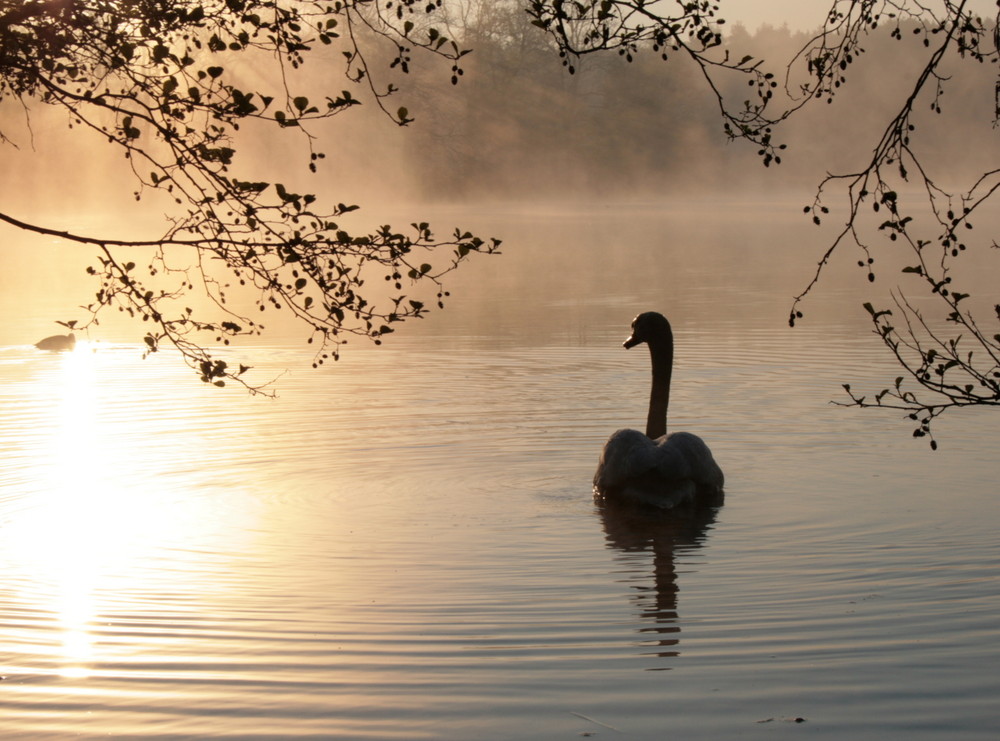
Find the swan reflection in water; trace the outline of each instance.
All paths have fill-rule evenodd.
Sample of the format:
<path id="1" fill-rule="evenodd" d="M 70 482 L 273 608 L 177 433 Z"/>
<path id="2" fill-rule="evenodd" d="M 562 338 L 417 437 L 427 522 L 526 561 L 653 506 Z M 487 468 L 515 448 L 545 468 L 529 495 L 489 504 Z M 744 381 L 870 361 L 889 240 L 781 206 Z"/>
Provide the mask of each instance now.
<path id="1" fill-rule="evenodd" d="M 656 657 L 677 656 L 678 634 L 676 553 L 701 546 L 723 500 L 724 475 L 703 439 L 689 432 L 667 433 L 667 417 L 674 351 L 673 332 L 667 319 L 657 312 L 639 314 L 632 322 L 630 335 L 623 344 L 626 350 L 644 342 L 649 348 L 652 367 L 652 385 L 645 433 L 630 429 L 617 430 L 604 446 L 594 478 L 594 498 L 601 516 L 608 546 L 626 555 L 624 560 L 632 560 L 631 553 L 652 552 L 652 583 L 635 586 L 641 617 L 652 622 L 639 628 L 640 633 L 656 633 Z M 645 572 L 639 579 L 646 581 Z"/>
<path id="2" fill-rule="evenodd" d="M 678 613 L 677 555 L 702 548 L 724 498 L 721 493 L 703 506 L 687 507 L 670 511 L 655 510 L 635 503 L 599 497 L 595 500 L 601 518 L 608 548 L 620 553 L 624 562 L 635 563 L 635 554 L 652 553 L 651 574 L 645 571 L 630 573 L 621 581 L 633 590 L 632 599 L 639 610 L 640 624 L 637 628 L 643 649 L 642 655 L 669 658 L 678 656 L 680 625 Z M 650 669 L 663 670 L 672 667 L 658 664 Z"/>

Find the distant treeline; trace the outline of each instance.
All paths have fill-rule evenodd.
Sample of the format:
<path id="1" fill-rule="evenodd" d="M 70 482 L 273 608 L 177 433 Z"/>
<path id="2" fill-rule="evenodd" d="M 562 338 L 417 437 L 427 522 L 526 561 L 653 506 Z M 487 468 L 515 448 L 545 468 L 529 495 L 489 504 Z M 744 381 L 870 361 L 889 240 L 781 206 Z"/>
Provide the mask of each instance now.
<path id="1" fill-rule="evenodd" d="M 478 197 L 501 194 L 516 198 L 580 193 L 665 192 L 698 188 L 782 188 L 812 184 L 827 171 L 848 171 L 864 164 L 888 119 L 911 92 L 913 73 L 928 54 L 920 35 L 904 33 L 901 42 L 880 31 L 870 39 L 864 55 L 846 72 L 847 82 L 833 104 L 815 103 L 776 132 L 776 138 L 789 144 L 781 165 L 765 170 L 750 145 L 727 142 L 717 104 L 699 69 L 678 53 L 664 62 L 656 52 L 640 52 L 631 63 L 614 54 L 592 55 L 576 62 L 576 74 L 569 75 L 550 46 L 515 3 L 482 4 L 488 9 L 454 32 L 462 45 L 472 48 L 460 84 L 449 87 L 438 70 L 421 68 L 402 81 L 403 96 L 417 120 L 399 140 L 403 158 L 413 166 L 420 197 Z M 995 145 L 991 130 L 997 69 L 966 60 L 956 60 L 942 100 L 943 114 L 932 114 L 930 94 L 919 106 L 915 142 L 923 141 L 955 171 L 982 166 L 983 153 L 973 143 L 979 139 L 992 156 Z M 809 40 L 812 35 L 766 26 L 751 34 L 739 25 L 728 30 L 727 43 L 737 59 L 750 53 L 785 82 L 787 63 Z M 719 84 L 733 107 L 750 97 L 744 78 L 732 73 Z"/>
<path id="2" fill-rule="evenodd" d="M 450 70 L 419 54 L 405 75 L 389 68 L 396 48 L 373 42 L 369 62 L 381 90 L 391 81 L 400 91 L 384 100 L 387 107 L 405 106 L 415 121 L 401 129 L 381 113 L 362 87 L 343 80 L 343 57 L 335 45 L 307 61 L 299 75 L 317 98 L 349 88 L 364 104 L 308 129 L 316 147 L 327 154 L 317 176 L 308 173 L 309 153 L 299 128 L 255 138 L 250 125 L 239 134 L 237 177 L 290 183 L 290 187 L 369 207 L 389 200 L 542 199 L 737 191 L 763 196 L 792 188 L 801 197 L 828 172 L 848 172 L 863 167 L 888 120 L 911 93 L 914 75 L 928 53 L 919 34 L 903 33 L 900 42 L 879 30 L 857 62 L 845 72 L 847 81 L 832 104 L 816 102 L 777 129 L 774 138 L 788 145 L 780 165 L 764 169 L 752 145 L 726 141 L 717 104 L 699 69 L 677 52 L 665 60 L 651 50 L 642 50 L 631 63 L 611 52 L 575 60 L 576 74 L 567 73 L 548 37 L 533 25 L 516 0 L 481 0 L 446 8 L 449 13 L 467 12 L 451 20 L 450 36 L 474 52 L 462 59 L 463 73 L 457 86 L 449 84 Z M 20 214 L 46 208 L 55 196 L 62 212 L 108 206 L 114 196 L 132 209 L 134 183 L 128 162 L 93 131 L 67 128 L 67 114 L 28 100 L 28 112 L 14 99 L 0 105 L 0 129 L 18 144 L 0 147 L 0 198 Z M 940 115 L 931 112 L 932 84 L 918 104 L 914 141 L 950 176 L 983 171 L 996 157 L 996 130 L 992 128 L 997 68 L 955 58 L 947 69 Z M 752 33 L 739 26 L 727 28 L 726 42 L 734 57 L 754 56 L 784 84 L 787 63 L 810 40 L 810 34 L 766 26 Z M 732 108 L 751 96 L 745 77 L 733 73 L 717 80 Z M 242 60 L 248 89 L 268 90 L 249 61 Z"/>

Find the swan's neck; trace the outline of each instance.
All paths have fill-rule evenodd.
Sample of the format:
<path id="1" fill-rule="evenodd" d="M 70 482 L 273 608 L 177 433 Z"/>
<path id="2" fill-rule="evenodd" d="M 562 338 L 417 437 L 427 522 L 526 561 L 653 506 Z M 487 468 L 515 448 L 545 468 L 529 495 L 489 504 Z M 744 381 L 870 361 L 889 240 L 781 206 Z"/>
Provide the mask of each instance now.
<path id="1" fill-rule="evenodd" d="M 667 426 L 667 416 L 673 359 L 673 340 L 672 335 L 668 330 L 667 334 L 656 341 L 649 343 L 649 347 L 652 364 L 652 384 L 646 431 L 646 435 L 652 439 L 656 439 L 666 434 Z"/>

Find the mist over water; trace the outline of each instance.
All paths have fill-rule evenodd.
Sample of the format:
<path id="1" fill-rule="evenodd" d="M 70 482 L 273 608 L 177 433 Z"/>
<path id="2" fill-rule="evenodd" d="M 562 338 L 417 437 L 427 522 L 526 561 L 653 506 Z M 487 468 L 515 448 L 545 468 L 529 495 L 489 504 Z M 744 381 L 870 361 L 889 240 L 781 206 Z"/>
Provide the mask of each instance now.
<path id="1" fill-rule="evenodd" d="M 725 140 L 716 100 L 698 68 L 678 54 L 665 61 L 649 50 L 641 50 L 630 64 L 616 54 L 587 56 L 575 62 L 576 74 L 568 75 L 546 39 L 515 3 L 485 3 L 464 17 L 453 8 L 443 11 L 454 39 L 474 52 L 462 60 L 464 74 L 456 86 L 448 84 L 449 68 L 431 58 L 416 59 L 407 75 L 388 67 L 397 50 L 372 42 L 370 65 L 382 83 L 401 88 L 385 105 L 407 107 L 415 122 L 403 128 L 390 121 L 365 91 L 345 78 L 338 47 L 320 48 L 290 82 L 316 99 L 349 88 L 362 104 L 326 121 L 282 130 L 247 122 L 237 137 L 236 176 L 285 183 L 298 192 L 316 192 L 325 200 L 361 204 L 374 224 L 386 203 L 606 199 L 643 200 L 667 195 L 790 194 L 808 204 L 815 184 L 827 173 L 850 173 L 865 165 L 888 120 L 912 92 L 913 73 L 927 53 L 922 37 L 905 24 L 900 42 L 874 33 L 847 71 L 832 104 L 815 104 L 775 129 L 775 139 L 788 145 L 780 166 L 762 167 L 754 146 Z M 148 190 L 137 205 L 130 165 L 95 132 L 79 125 L 69 129 L 67 115 L 29 102 L 27 110 L 7 99 L 0 109 L 1 130 L 18 146 L 2 152 L 7 172 L 0 193 L 23 214 L 42 214 L 57 226 L 59 211 L 128 211 L 131 218 L 150 215 L 150 229 L 171 207 L 169 201 Z M 914 108 L 912 140 L 943 187 L 977 172 L 984 156 L 994 151 L 992 67 L 967 59 L 953 59 L 941 70 L 948 80 L 939 113 L 932 112 L 933 86 L 923 91 Z M 725 38 L 732 55 L 749 55 L 776 75 L 776 107 L 801 99 L 802 64 L 789 73 L 785 67 L 812 37 L 803 25 L 785 25 L 772 14 L 759 23 L 729 24 Z M 226 62 L 242 87 L 272 93 L 278 82 L 264 74 L 268 66 L 237 57 Z M 734 109 L 753 95 L 744 76 L 718 74 L 719 91 Z M 325 157 L 316 175 L 309 174 L 309 138 Z"/>
<path id="2" fill-rule="evenodd" d="M 93 337 L 69 354 L 45 354 L 9 338 L 0 339 L 0 483 L 0 605 L 9 622 L 3 646 L 4 734 L 24 738 L 299 738 L 560 739 L 591 732 L 660 739 L 667 728 L 688 738 L 765 737 L 803 717 L 808 733 L 829 738 L 935 738 L 989 739 L 996 728 L 995 616 L 998 608 L 994 415 L 973 413 L 943 424 L 937 454 L 911 437 L 905 420 L 832 407 L 842 381 L 869 388 L 894 371 L 871 338 L 849 268 L 813 303 L 809 321 L 793 331 L 786 327 L 785 277 L 766 268 L 773 243 L 806 240 L 814 229 L 782 207 L 732 204 L 719 219 L 713 205 L 692 202 L 679 209 L 587 210 L 445 209 L 480 229 L 506 228 L 511 246 L 502 258 L 480 260 L 458 276 L 447 309 L 395 335 L 382 348 L 352 344 L 340 362 L 314 371 L 298 334 L 275 332 L 271 343 L 241 348 L 263 376 L 279 376 L 274 401 L 203 386 L 166 352 L 141 361 L 139 346 Z M 611 430 L 643 424 L 649 379 L 648 355 L 620 347 L 633 314 L 653 307 L 672 317 L 678 345 L 670 423 L 703 436 L 727 474 L 726 504 L 697 522 L 645 518 L 594 506 L 590 482 L 601 446 Z M 52 304 L 22 296 L 17 324 L 40 327 Z"/>

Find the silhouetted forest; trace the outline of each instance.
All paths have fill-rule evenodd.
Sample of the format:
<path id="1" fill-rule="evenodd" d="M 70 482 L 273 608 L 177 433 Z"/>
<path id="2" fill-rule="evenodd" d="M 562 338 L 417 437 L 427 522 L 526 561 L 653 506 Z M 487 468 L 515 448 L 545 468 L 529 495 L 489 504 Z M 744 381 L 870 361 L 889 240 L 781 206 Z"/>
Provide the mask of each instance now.
<path id="1" fill-rule="evenodd" d="M 754 196 L 791 191 L 804 199 L 824 174 L 862 168 L 889 117 L 909 94 L 913 75 L 927 53 L 920 35 L 903 33 L 899 42 L 880 30 L 869 39 L 864 56 L 847 71 L 847 81 L 832 104 L 817 102 L 777 128 L 774 137 L 788 145 L 780 165 L 764 169 L 752 146 L 726 140 L 717 103 L 698 68 L 678 53 L 665 62 L 652 50 L 642 50 L 631 63 L 614 54 L 591 55 L 575 61 L 576 74 L 568 74 L 548 36 L 533 26 L 517 2 L 483 2 L 463 5 L 467 16 L 451 18 L 451 36 L 474 52 L 462 59 L 463 73 L 457 85 L 449 84 L 449 70 L 429 58 L 415 58 L 407 75 L 389 68 L 396 48 L 372 45 L 369 63 L 382 87 L 392 82 L 401 90 L 386 101 L 387 107 L 406 106 L 414 121 L 401 129 L 380 112 L 369 94 L 343 78 L 343 58 L 335 45 L 316 55 L 299 73 L 318 96 L 349 88 L 364 104 L 308 130 L 327 157 L 318 170 L 320 182 L 306 171 L 310 155 L 298 128 L 262 139 L 245 129 L 237 160 L 241 175 L 253 179 L 287 179 L 296 186 L 374 209 L 381 200 L 557 199 L 582 197 L 653 197 L 673 193 L 742 191 Z M 31 211 L 45 194 L 58 193 L 64 207 L 92 208 L 94 198 L 104 203 L 119 193 L 127 204 L 134 187 L 128 165 L 89 131 L 67 130 L 65 114 L 31 103 L 30 117 L 13 102 L 0 111 L 19 148 L 5 147 L 8 176 L 0 187 L 5 199 Z M 995 68 L 968 60 L 952 60 L 940 114 L 931 113 L 929 98 L 917 105 L 915 143 L 931 149 L 950 176 L 982 171 L 983 147 L 992 156 Z M 727 26 L 725 41 L 733 56 L 754 55 L 785 86 L 786 66 L 811 35 L 766 25 L 753 32 Z M 733 75 L 716 81 L 727 99 L 736 107 L 749 96 L 744 77 Z M 257 68 L 244 62 L 244 74 L 253 81 Z M 31 136 L 22 131 L 30 120 Z"/>
<path id="2" fill-rule="evenodd" d="M 416 120 L 399 139 L 399 157 L 413 168 L 418 196 L 429 198 L 523 197 L 592 194 L 652 193 L 705 188 L 759 188 L 780 190 L 814 184 L 826 171 L 846 171 L 864 164 L 888 119 L 911 92 L 912 72 L 927 54 L 922 35 L 904 33 L 899 41 L 880 31 L 870 38 L 864 57 L 848 71 L 846 83 L 832 105 L 815 103 L 776 131 L 776 138 L 789 144 L 781 165 L 765 169 L 750 146 L 726 141 L 717 105 L 699 69 L 678 54 L 665 62 L 653 51 L 640 52 L 631 63 L 613 54 L 588 56 L 576 62 L 576 74 L 569 75 L 546 39 L 515 4 L 497 3 L 455 29 L 456 38 L 472 49 L 459 85 L 447 86 L 439 70 L 419 68 L 402 80 L 403 96 Z M 946 85 L 941 114 L 931 113 L 929 98 L 917 107 L 915 140 L 931 143 L 935 155 L 955 174 L 980 166 L 983 153 L 974 142 L 990 147 L 995 69 L 963 59 Z M 753 33 L 739 26 L 728 28 L 727 43 L 733 55 L 753 54 L 785 84 L 787 63 L 808 42 L 810 34 L 766 26 Z M 746 96 L 746 80 L 735 75 L 718 80 L 721 92 L 737 105 Z"/>

